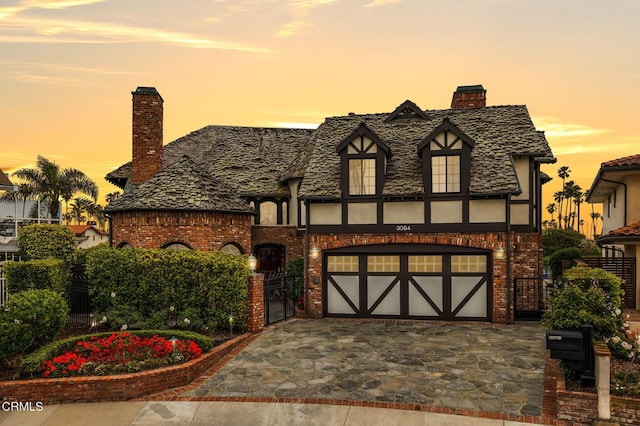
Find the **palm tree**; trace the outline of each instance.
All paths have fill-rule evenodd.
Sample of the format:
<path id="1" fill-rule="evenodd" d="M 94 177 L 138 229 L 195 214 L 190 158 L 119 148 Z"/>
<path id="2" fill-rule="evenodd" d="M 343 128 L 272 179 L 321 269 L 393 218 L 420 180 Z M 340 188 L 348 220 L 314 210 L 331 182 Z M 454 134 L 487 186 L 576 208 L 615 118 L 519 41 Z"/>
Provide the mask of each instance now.
<path id="1" fill-rule="evenodd" d="M 562 201 L 564 197 L 564 192 L 562 191 L 558 191 L 554 193 L 553 198 L 554 196 L 554 201 L 558 203 L 559 206 L 558 211 L 558 227 L 561 228 L 562 226 Z"/>
<path id="2" fill-rule="evenodd" d="M 29 184 L 25 183 L 21 183 L 17 185 L 18 191 L 10 191 L 6 192 L 0 196 L 0 200 L 5 201 L 12 201 L 16 203 L 21 200 L 22 202 L 22 213 L 21 217 L 24 218 L 26 213 L 26 202 L 33 194 L 33 188 Z"/>
<path id="3" fill-rule="evenodd" d="M 582 190 L 582 189 L 579 185 L 575 185 L 574 188 L 573 203 L 576 207 L 577 219 L 579 225 L 581 221 L 581 205 L 585 200 L 585 194 Z"/>
<path id="4" fill-rule="evenodd" d="M 557 205 L 554 203 L 549 203 L 546 208 L 546 210 L 551 216 L 551 220 L 553 223 L 554 219 L 554 214 L 557 209 Z"/>
<path id="5" fill-rule="evenodd" d="M 66 203 L 77 193 L 81 193 L 89 196 L 95 201 L 98 196 L 98 187 L 91 179 L 78 169 L 71 168 L 61 169 L 59 165 L 41 156 L 37 156 L 36 169 L 23 168 L 13 173 L 17 177 L 33 188 L 33 195 L 40 197 L 41 201 L 48 203 L 48 210 L 52 219 L 60 218 L 60 210 L 59 206 L 61 197 Z"/>
<path id="6" fill-rule="evenodd" d="M 593 234 L 592 236 L 595 240 L 595 236 L 598 235 L 597 232 L 597 222 L 601 217 L 600 213 L 596 212 L 592 212 L 591 215 L 590 215 L 593 222 Z"/>
<path id="7" fill-rule="evenodd" d="M 83 197 L 79 197 L 74 200 L 71 204 L 71 209 L 69 213 L 69 217 L 75 221 L 78 225 L 82 223 L 86 222 L 87 218 L 85 215 L 85 213 L 89 214 L 95 207 L 95 203 L 91 200 Z"/>
<path id="8" fill-rule="evenodd" d="M 564 195 L 563 190 L 564 192 L 566 188 L 565 183 L 566 178 L 570 176 L 571 171 L 568 166 L 563 166 L 558 169 L 558 175 L 562 180 L 562 191 L 559 191 L 560 195 L 559 199 L 555 201 L 559 202 L 559 214 L 558 221 L 561 228 L 562 223 L 563 205 Z"/>

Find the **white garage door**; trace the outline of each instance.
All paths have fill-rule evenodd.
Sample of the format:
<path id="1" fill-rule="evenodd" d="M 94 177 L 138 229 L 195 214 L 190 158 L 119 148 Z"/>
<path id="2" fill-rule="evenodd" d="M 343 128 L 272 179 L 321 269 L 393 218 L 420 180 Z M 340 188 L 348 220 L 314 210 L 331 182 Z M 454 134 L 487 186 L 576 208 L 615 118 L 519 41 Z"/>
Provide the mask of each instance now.
<path id="1" fill-rule="evenodd" d="M 325 315 L 337 317 L 368 317 L 455 320 L 489 320 L 491 293 L 487 254 L 459 254 L 455 253 L 427 254 L 327 254 L 325 258 L 324 301 Z"/>

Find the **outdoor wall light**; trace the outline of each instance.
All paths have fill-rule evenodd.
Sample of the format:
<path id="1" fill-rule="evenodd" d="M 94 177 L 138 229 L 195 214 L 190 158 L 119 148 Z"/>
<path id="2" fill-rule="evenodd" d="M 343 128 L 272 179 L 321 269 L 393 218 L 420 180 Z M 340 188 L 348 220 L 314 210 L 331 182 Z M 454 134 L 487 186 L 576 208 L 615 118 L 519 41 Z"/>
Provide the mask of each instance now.
<path id="1" fill-rule="evenodd" d="M 251 254 L 248 258 L 248 266 L 251 273 L 254 273 L 256 269 L 257 264 L 257 260 L 255 256 Z"/>
<path id="2" fill-rule="evenodd" d="M 497 259 L 504 259 L 505 255 L 504 247 L 500 246 L 495 249 L 495 254 Z"/>
<path id="3" fill-rule="evenodd" d="M 319 255 L 320 251 L 318 247 L 315 246 L 310 249 L 310 255 L 313 259 L 317 259 Z"/>

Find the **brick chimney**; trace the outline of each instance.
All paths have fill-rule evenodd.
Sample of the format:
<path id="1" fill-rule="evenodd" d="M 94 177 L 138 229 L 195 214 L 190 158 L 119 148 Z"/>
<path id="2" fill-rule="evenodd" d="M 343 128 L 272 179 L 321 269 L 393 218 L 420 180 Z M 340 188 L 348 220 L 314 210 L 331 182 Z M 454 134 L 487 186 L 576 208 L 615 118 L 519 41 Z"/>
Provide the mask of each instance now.
<path id="1" fill-rule="evenodd" d="M 455 109 L 467 108 L 486 107 L 486 91 L 482 85 L 473 85 L 469 86 L 458 86 L 452 97 L 451 108 Z"/>
<path id="2" fill-rule="evenodd" d="M 133 109 L 132 128 L 132 140 L 133 150 L 132 173 L 131 179 L 133 183 L 142 183 L 157 173 L 162 168 L 163 148 L 163 99 L 154 87 L 138 87 L 132 94 Z"/>

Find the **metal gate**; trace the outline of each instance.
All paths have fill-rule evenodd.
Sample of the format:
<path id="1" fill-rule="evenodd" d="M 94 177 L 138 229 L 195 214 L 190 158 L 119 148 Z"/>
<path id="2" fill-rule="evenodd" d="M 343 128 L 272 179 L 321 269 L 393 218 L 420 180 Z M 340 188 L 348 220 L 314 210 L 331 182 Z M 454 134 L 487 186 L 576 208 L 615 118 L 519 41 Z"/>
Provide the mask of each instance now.
<path id="1" fill-rule="evenodd" d="M 296 316 L 296 304 L 302 301 L 303 287 L 303 276 L 299 274 L 280 272 L 275 272 L 264 278 L 264 287 L 265 325 L 269 325 Z"/>
<path id="2" fill-rule="evenodd" d="M 514 312 L 515 320 L 530 321 L 540 321 L 546 308 L 547 294 L 547 288 L 542 278 L 534 278 L 529 277 L 525 278 L 514 278 L 513 283 Z"/>
<path id="3" fill-rule="evenodd" d="M 68 300 L 69 312 L 69 318 L 68 322 L 71 324 L 92 325 L 92 305 L 90 297 L 90 283 L 88 278 L 85 273 L 85 265 L 77 265 L 73 268 L 69 284 Z"/>

